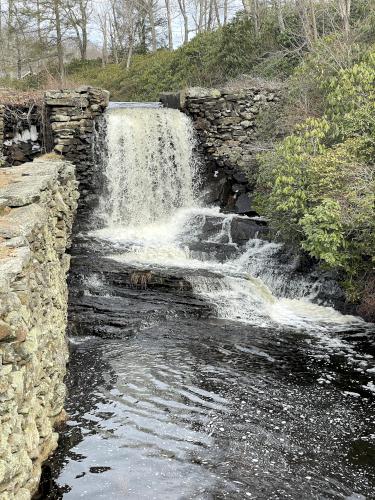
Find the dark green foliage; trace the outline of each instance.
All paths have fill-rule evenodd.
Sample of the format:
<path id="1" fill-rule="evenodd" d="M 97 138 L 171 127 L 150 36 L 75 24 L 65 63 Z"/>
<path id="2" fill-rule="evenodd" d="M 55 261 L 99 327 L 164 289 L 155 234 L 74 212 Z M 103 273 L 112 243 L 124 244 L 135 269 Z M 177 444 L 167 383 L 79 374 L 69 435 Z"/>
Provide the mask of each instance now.
<path id="1" fill-rule="evenodd" d="M 361 296 L 362 289 L 371 274 L 375 258 L 374 175 L 375 137 L 375 51 L 372 47 L 360 57 L 356 56 L 343 64 L 341 68 L 333 69 L 318 50 L 315 55 L 310 54 L 297 71 L 297 82 L 305 82 L 300 77 L 306 72 L 311 75 L 320 71 L 324 76 L 315 92 L 319 95 L 323 116 L 318 118 L 309 118 L 295 128 L 293 133 L 277 144 L 274 151 L 261 156 L 256 195 L 258 210 L 269 217 L 272 225 L 283 239 L 294 242 L 327 266 L 342 269 L 348 293 L 354 301 Z"/>

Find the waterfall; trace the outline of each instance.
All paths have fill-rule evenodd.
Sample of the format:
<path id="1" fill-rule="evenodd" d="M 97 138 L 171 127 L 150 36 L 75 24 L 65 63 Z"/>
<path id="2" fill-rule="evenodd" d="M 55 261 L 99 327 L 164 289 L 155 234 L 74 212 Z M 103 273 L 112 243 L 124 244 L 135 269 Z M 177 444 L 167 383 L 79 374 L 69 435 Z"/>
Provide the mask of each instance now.
<path id="1" fill-rule="evenodd" d="M 106 116 L 107 140 L 107 155 L 105 172 L 108 195 L 102 200 L 101 211 L 108 226 L 139 226 L 162 221 L 173 215 L 177 208 L 192 206 L 194 200 L 193 179 L 196 172 L 193 154 L 194 136 L 192 124 L 186 116 L 177 110 L 147 107 L 141 108 L 121 108 L 108 109 Z"/>
<path id="2" fill-rule="evenodd" d="M 133 106 L 111 108 L 107 111 L 105 129 L 107 133 L 104 158 L 104 172 L 106 183 L 100 205 L 101 219 L 106 226 L 90 233 L 110 244 L 113 251 L 108 257 L 126 266 L 138 267 L 151 272 L 156 269 L 166 273 L 177 273 L 191 284 L 195 294 L 211 304 L 219 318 L 259 325 L 284 325 L 313 330 L 357 324 L 360 320 L 350 316 L 344 316 L 330 307 L 330 301 L 317 305 L 320 291 L 328 286 L 318 276 L 296 273 L 290 257 L 283 255 L 282 245 L 255 238 L 249 240 L 247 245 L 237 244 L 232 237 L 232 222 L 239 219 L 243 222 L 251 219 L 233 214 L 222 214 L 219 209 L 200 206 L 196 191 L 198 171 L 194 155 L 195 137 L 190 119 L 179 111 L 152 106 Z M 335 295 L 337 288 L 328 281 L 331 291 L 324 296 Z"/>

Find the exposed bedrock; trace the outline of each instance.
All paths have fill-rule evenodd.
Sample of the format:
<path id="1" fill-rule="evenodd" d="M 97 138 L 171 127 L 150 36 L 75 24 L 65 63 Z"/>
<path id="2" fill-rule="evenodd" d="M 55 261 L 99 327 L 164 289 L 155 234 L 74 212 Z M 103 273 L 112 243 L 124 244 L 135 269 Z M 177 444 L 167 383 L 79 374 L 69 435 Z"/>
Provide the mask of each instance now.
<path id="1" fill-rule="evenodd" d="M 70 237 L 78 197 L 77 184 L 73 165 L 66 161 L 37 160 L 17 167 L 2 169 L 0 173 L 0 500 L 28 500 L 37 488 L 41 473 L 41 464 L 56 447 L 58 436 L 54 427 L 65 417 L 63 408 L 65 395 L 64 375 L 68 352 L 65 335 L 67 320 L 67 293 L 66 276 L 69 266 L 69 257 L 65 253 L 70 244 Z"/>

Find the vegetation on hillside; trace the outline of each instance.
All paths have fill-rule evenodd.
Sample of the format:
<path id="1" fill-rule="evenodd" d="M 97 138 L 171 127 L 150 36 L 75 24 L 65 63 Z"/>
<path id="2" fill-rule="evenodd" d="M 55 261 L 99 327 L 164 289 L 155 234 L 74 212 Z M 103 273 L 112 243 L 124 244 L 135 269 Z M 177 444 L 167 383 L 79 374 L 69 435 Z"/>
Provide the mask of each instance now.
<path id="1" fill-rule="evenodd" d="M 319 43 L 324 45 L 327 37 L 334 36 L 338 29 L 342 30 L 345 21 L 339 12 L 339 6 L 349 0 L 340 0 L 304 2 L 297 5 L 293 2 L 259 3 L 258 11 L 240 12 L 230 21 L 213 30 L 208 27 L 199 31 L 191 40 L 175 50 L 170 50 L 161 41 L 157 50 L 139 36 L 132 49 L 132 56 L 129 63 L 128 52 L 121 48 L 123 42 L 112 42 L 112 54 L 106 59 L 89 60 L 85 59 L 75 60 L 64 66 L 64 86 L 84 83 L 107 88 L 115 100 L 158 100 L 160 92 L 178 90 L 187 86 L 215 86 L 243 74 L 278 80 L 286 80 L 309 52 L 314 52 Z M 15 85 L 21 88 L 40 88 L 55 84 L 52 77 L 59 74 L 58 63 L 49 63 L 48 67 L 21 80 L 5 80 L 2 85 Z M 366 37 L 365 28 L 372 32 L 372 0 L 357 0 L 351 9 L 350 21 L 353 26 L 362 25 L 362 35 Z"/>
<path id="2" fill-rule="evenodd" d="M 295 127 L 293 133 L 277 144 L 273 152 L 261 155 L 257 185 L 256 201 L 258 210 L 269 217 L 273 227 L 283 239 L 293 242 L 327 267 L 341 270 L 345 287 L 351 300 L 358 301 L 365 299 L 362 312 L 368 315 L 375 305 L 374 289 L 375 237 L 374 197 L 375 189 L 374 169 L 375 143 L 375 46 L 364 45 L 357 47 L 339 35 L 328 39 L 313 53 L 308 54 L 293 76 L 295 85 L 300 88 L 299 97 L 305 92 L 305 102 L 313 101 L 308 104 L 310 116 Z M 339 64 L 337 54 L 345 47 L 345 56 Z M 302 89 L 305 81 L 309 82 L 308 88 Z"/>

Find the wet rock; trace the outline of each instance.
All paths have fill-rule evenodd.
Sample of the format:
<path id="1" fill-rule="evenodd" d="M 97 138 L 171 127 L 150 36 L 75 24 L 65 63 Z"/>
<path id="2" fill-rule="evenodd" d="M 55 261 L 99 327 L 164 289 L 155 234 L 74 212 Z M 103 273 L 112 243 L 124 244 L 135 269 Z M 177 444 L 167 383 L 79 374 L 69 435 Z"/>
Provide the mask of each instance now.
<path id="1" fill-rule="evenodd" d="M 246 186 L 242 184 L 233 184 L 232 187 L 232 191 L 235 193 L 245 193 L 246 191 Z"/>
<path id="2" fill-rule="evenodd" d="M 253 210 L 252 205 L 252 201 L 249 193 L 242 193 L 236 200 L 235 205 L 235 209 L 236 213 L 241 214 L 250 214 L 257 213 Z"/>
<path id="3" fill-rule="evenodd" d="M 234 180 L 238 183 L 242 183 L 246 184 L 247 182 L 247 178 L 244 172 L 239 171 L 235 171 L 233 175 Z"/>
<path id="4" fill-rule="evenodd" d="M 231 229 L 231 233 L 232 241 L 238 244 L 242 245 L 247 243 L 251 239 L 256 238 L 267 239 L 269 232 L 268 228 L 263 221 L 259 221 L 243 218 L 234 218 L 232 221 L 230 231 Z"/>
<path id="5" fill-rule="evenodd" d="M 180 93 L 170 92 L 165 92 L 160 95 L 160 102 L 164 105 L 162 106 L 168 107 L 174 109 L 179 109 L 181 106 L 181 98 Z"/>

